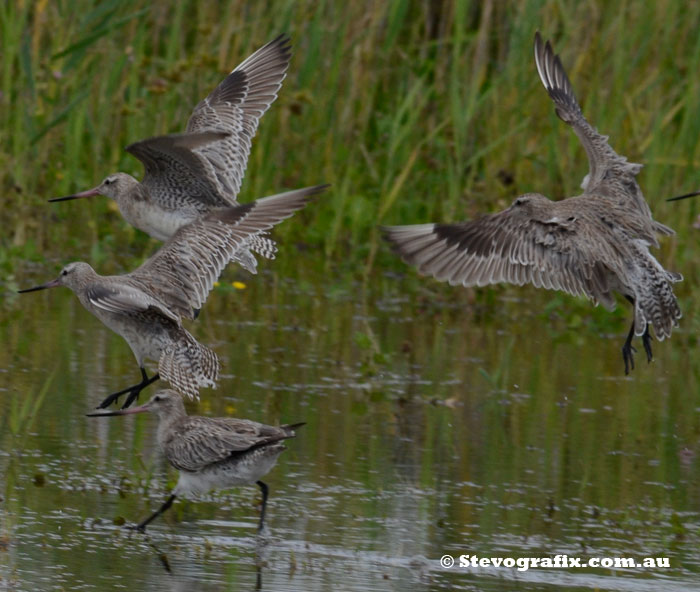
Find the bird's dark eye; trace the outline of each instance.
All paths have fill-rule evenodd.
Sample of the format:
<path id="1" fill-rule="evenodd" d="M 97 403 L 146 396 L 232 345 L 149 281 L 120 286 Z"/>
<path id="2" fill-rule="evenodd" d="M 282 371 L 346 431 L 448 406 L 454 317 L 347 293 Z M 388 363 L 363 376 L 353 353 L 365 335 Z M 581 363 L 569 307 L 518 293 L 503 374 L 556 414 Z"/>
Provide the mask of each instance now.
<path id="1" fill-rule="evenodd" d="M 161 401 L 161 397 L 159 396 L 155 396 L 154 399 L 154 401 Z"/>
<path id="2" fill-rule="evenodd" d="M 68 273 L 69 272 L 65 269 L 63 269 L 61 273 L 62 276 L 66 276 Z"/>
<path id="3" fill-rule="evenodd" d="M 521 205 L 526 202 L 525 198 L 524 198 L 520 197 L 522 198 L 517 198 L 514 203 L 514 205 Z"/>
<path id="4" fill-rule="evenodd" d="M 104 185 L 108 185 L 112 183 L 112 179 L 108 178 L 106 178 L 104 183 L 106 184 Z"/>

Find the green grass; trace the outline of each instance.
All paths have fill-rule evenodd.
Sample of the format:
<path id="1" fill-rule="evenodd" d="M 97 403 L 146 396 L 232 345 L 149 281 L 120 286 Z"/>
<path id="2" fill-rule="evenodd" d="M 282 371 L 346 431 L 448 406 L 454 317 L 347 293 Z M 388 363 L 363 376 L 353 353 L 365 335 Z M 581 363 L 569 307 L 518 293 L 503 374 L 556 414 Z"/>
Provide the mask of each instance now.
<path id="1" fill-rule="evenodd" d="M 14 436 L 21 434 L 26 434 L 31 428 L 39 412 L 56 373 L 55 368 L 36 393 L 23 393 L 19 394 L 15 393 L 9 404 L 9 414 L 3 418 L 3 432 L 6 424 L 10 433 Z"/>
<path id="2" fill-rule="evenodd" d="M 535 72 L 531 48 L 535 29 L 554 40 L 588 119 L 611 138 L 615 150 L 646 166 L 639 180 L 657 219 L 679 230 L 676 241 L 665 241 L 662 261 L 689 276 L 698 274 L 690 246 L 696 241 L 690 223 L 700 203 L 665 204 L 664 197 L 698 188 L 700 77 L 699 5 L 678 1 L 615 3 L 552 0 L 541 2 L 250 2 L 236 1 L 216 3 L 76 0 L 72 2 L 10 2 L 0 5 L 2 60 L 0 84 L 0 163 L 5 206 L 1 212 L 0 263 L 7 275 L 38 252 L 59 260 L 89 259 L 104 272 L 128 269 L 155 245 L 123 222 L 107 199 L 51 205 L 45 199 L 91 187 L 112 171 L 123 170 L 141 178 L 141 164 L 122 149 L 126 144 L 151 135 L 181 131 L 194 104 L 250 53 L 282 31 L 291 34 L 295 54 L 280 97 L 263 119 L 253 147 L 241 194 L 243 201 L 295 187 L 327 182 L 334 186 L 318 202 L 275 230 L 281 243 L 310 245 L 318 255 L 319 269 L 337 266 L 357 273 L 406 268 L 383 247 L 376 225 L 458 220 L 505 207 L 517 194 L 535 189 L 552 197 L 574 195 L 587 168 L 585 154 L 572 133 L 558 120 Z"/>

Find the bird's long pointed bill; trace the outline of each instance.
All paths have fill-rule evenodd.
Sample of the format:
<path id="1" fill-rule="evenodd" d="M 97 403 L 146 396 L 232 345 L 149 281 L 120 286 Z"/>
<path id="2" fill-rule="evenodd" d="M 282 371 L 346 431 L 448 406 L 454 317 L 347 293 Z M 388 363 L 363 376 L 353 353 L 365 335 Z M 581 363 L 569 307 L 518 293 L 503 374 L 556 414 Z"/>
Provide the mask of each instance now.
<path id="1" fill-rule="evenodd" d="M 670 198 L 665 201 L 675 201 L 684 199 L 697 196 L 700 195 L 700 191 L 696 192 L 694 192 L 671 198 Z"/>
<path id="2" fill-rule="evenodd" d="M 60 277 L 56 279 L 41 285 L 26 289 L 20 290 L 19 289 L 18 293 L 25 293 L 42 290 L 51 288 L 56 287 L 60 285 L 59 281 Z"/>
<path id="3" fill-rule="evenodd" d="M 62 197 L 54 198 L 47 200 L 50 202 L 56 202 L 65 201 L 96 196 L 100 194 L 97 187 L 95 187 L 86 191 Z"/>
<path id="4" fill-rule="evenodd" d="M 143 405 L 136 407 L 116 410 L 114 411 L 109 411 L 95 412 L 86 414 L 87 417 L 119 416 L 124 415 L 140 413 L 149 411 L 148 405 Z"/>

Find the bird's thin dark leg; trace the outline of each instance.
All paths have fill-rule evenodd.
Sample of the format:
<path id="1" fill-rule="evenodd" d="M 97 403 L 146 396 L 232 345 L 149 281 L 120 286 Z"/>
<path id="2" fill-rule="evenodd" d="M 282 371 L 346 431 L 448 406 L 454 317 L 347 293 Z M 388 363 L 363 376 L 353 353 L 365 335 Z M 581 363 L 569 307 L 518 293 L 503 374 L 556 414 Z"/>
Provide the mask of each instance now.
<path id="1" fill-rule="evenodd" d="M 625 368 L 625 375 L 628 375 L 630 370 L 634 370 L 634 361 L 633 354 L 637 351 L 631 344 L 634 333 L 635 324 L 633 320 L 629 333 L 623 346 L 622 351 Z"/>
<path id="2" fill-rule="evenodd" d="M 269 489 L 267 485 L 262 481 L 259 480 L 255 482 L 260 487 L 262 494 L 262 501 L 258 532 L 262 532 L 264 524 L 264 519 Z"/>
<path id="3" fill-rule="evenodd" d="M 653 357 L 651 345 L 652 338 L 649 329 L 648 323 L 646 329 L 642 336 L 642 340 L 647 357 L 647 361 L 650 362 L 653 360 Z"/>
<path id="4" fill-rule="evenodd" d="M 119 397 L 126 393 L 130 393 L 121 409 L 129 407 L 138 397 L 141 391 L 148 386 L 160 378 L 158 373 L 154 374 L 150 379 L 142 366 L 141 368 L 142 380 L 139 384 L 133 385 L 115 393 L 111 394 L 103 400 L 97 408 L 100 409 L 105 409 L 114 402 L 118 401 Z"/>
<path id="5" fill-rule="evenodd" d="M 634 361 L 633 354 L 636 353 L 636 349 L 632 345 L 632 341 L 634 334 L 635 322 L 633 317 L 632 325 L 622 349 L 623 359 L 625 367 L 625 375 L 628 375 L 630 370 L 634 370 Z M 630 295 L 625 295 L 625 297 L 632 306 L 634 316 L 635 304 L 634 300 Z"/>
<path id="6" fill-rule="evenodd" d="M 156 518 L 170 508 L 172 504 L 176 497 L 173 493 L 162 505 L 158 510 L 149 517 L 141 522 L 133 528 L 141 532 L 145 532 L 146 526 L 152 522 Z"/>

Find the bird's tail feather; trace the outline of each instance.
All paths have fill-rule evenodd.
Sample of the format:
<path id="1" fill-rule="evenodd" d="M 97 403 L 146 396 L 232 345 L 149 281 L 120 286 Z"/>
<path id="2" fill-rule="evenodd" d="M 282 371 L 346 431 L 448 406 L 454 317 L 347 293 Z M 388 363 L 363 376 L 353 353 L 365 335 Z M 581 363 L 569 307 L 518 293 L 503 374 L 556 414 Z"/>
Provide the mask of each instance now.
<path id="1" fill-rule="evenodd" d="M 220 364 L 217 356 L 213 351 L 197 342 L 186 330 L 182 329 L 184 336 L 175 341 L 162 352 L 159 362 L 159 371 L 161 378 L 168 381 L 176 390 L 192 399 L 199 399 L 199 389 L 203 387 L 215 388 L 218 377 Z"/>
<path id="2" fill-rule="evenodd" d="M 646 329 L 648 324 L 652 324 L 656 338 L 660 340 L 671 336 L 672 328 L 678 326 L 678 321 L 682 315 L 677 299 L 673 291 L 672 282 L 680 281 L 683 277 L 673 272 L 668 272 L 652 257 L 648 256 L 638 270 L 642 275 L 642 281 L 636 281 L 635 310 L 635 335 L 642 335 Z"/>
<path id="3" fill-rule="evenodd" d="M 278 249 L 275 241 L 268 237 L 265 232 L 251 237 L 247 244 L 249 249 L 268 259 L 274 259 Z"/>

